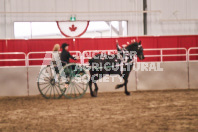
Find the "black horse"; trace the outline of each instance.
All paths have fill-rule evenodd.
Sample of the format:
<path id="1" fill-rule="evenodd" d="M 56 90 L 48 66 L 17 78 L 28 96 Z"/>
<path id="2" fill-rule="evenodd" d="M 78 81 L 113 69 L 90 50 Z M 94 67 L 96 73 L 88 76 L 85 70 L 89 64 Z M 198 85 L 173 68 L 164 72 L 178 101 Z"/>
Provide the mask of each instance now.
<path id="1" fill-rule="evenodd" d="M 133 66 L 133 59 L 134 55 L 137 55 L 140 60 L 142 60 L 144 59 L 143 48 L 141 44 L 141 40 L 140 42 L 134 42 L 132 43 L 122 50 L 118 48 L 118 52 L 120 53 L 114 55 L 100 54 L 95 55 L 92 59 L 89 60 L 89 65 L 91 66 L 90 73 L 91 79 L 90 77 L 89 85 L 90 89 L 90 93 L 92 97 L 96 97 L 97 95 L 98 87 L 96 81 L 106 75 L 118 74 L 119 75 L 124 79 L 124 83 L 122 84 L 118 84 L 116 87 L 116 89 L 120 88 L 124 86 L 125 86 L 125 93 L 126 95 L 130 95 L 130 91 L 129 93 L 127 89 L 128 78 Z M 92 88 L 92 83 L 94 83 L 95 88 L 93 92 Z"/>

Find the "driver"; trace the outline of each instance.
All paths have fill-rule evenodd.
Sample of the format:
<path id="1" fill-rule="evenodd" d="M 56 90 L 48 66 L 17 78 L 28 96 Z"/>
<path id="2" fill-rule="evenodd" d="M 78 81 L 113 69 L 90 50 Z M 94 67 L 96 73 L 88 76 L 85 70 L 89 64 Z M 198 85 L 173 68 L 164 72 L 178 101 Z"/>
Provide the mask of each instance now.
<path id="1" fill-rule="evenodd" d="M 75 60 L 79 59 L 77 57 L 73 57 L 69 52 L 68 50 L 69 46 L 69 44 L 65 43 L 63 43 L 61 47 L 62 49 L 61 55 L 60 55 L 63 68 L 65 65 L 70 63 L 69 59 L 71 58 L 71 59 Z M 65 82 L 65 88 L 67 88 L 63 90 L 65 91 L 67 89 L 69 85 L 69 82 Z"/>
<path id="2" fill-rule="evenodd" d="M 63 43 L 61 47 L 62 47 L 61 58 L 62 66 L 64 66 L 70 62 L 69 60 L 70 58 L 74 60 L 77 60 L 79 58 L 74 57 L 70 54 L 68 50 L 69 46 L 69 44 L 65 43 Z"/>

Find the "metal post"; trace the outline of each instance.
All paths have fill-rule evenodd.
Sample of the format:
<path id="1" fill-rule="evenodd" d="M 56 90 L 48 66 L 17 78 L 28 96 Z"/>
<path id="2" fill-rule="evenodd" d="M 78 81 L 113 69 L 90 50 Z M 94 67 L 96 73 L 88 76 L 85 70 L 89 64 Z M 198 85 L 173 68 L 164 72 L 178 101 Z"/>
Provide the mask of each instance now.
<path id="1" fill-rule="evenodd" d="M 26 57 L 26 65 L 27 79 L 27 93 L 29 97 L 29 52 Z"/>
<path id="2" fill-rule="evenodd" d="M 147 12 L 144 12 L 143 15 L 143 25 L 144 27 L 143 26 L 144 31 L 144 35 L 147 35 Z M 147 11 L 147 0 L 143 0 L 143 11 Z"/>
<path id="3" fill-rule="evenodd" d="M 191 48 L 189 48 L 187 54 L 188 52 L 187 57 L 187 66 L 188 80 L 188 89 L 190 89 L 190 74 L 189 71 L 190 73 L 189 69 L 190 71 L 189 66 L 190 56 L 190 52 Z"/>
<path id="4" fill-rule="evenodd" d="M 160 52 L 161 62 L 163 62 L 163 56 L 162 49 L 160 49 Z"/>

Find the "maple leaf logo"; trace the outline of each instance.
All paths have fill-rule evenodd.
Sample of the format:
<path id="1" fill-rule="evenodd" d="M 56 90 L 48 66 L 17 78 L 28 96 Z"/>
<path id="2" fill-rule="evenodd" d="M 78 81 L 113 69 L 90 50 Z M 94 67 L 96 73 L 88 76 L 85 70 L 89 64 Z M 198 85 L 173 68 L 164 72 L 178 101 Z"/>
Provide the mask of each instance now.
<path id="1" fill-rule="evenodd" d="M 77 28 L 78 27 L 73 26 L 75 25 L 73 23 L 71 27 L 69 27 L 69 28 L 71 32 L 75 32 Z"/>

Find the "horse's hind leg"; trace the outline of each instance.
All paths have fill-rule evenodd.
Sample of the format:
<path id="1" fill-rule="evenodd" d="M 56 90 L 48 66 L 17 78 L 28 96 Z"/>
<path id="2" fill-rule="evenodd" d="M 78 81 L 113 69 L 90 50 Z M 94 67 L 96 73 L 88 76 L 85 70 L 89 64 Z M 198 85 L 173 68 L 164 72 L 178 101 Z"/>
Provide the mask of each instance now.
<path id="1" fill-rule="evenodd" d="M 92 97 L 97 97 L 98 86 L 97 85 L 95 80 L 94 82 L 91 78 L 89 82 L 90 93 Z M 94 83 L 95 88 L 93 92 L 92 88 L 92 83 Z"/>
<path id="2" fill-rule="evenodd" d="M 94 96 L 94 94 L 92 90 L 92 80 L 90 79 L 89 83 L 90 93 L 93 98 Z"/>
<path id="3" fill-rule="evenodd" d="M 97 97 L 98 87 L 96 81 L 100 78 L 98 76 L 94 76 L 96 77 L 92 78 L 93 80 L 92 81 L 94 84 L 95 88 L 93 92 L 93 96 L 91 97 Z"/>

